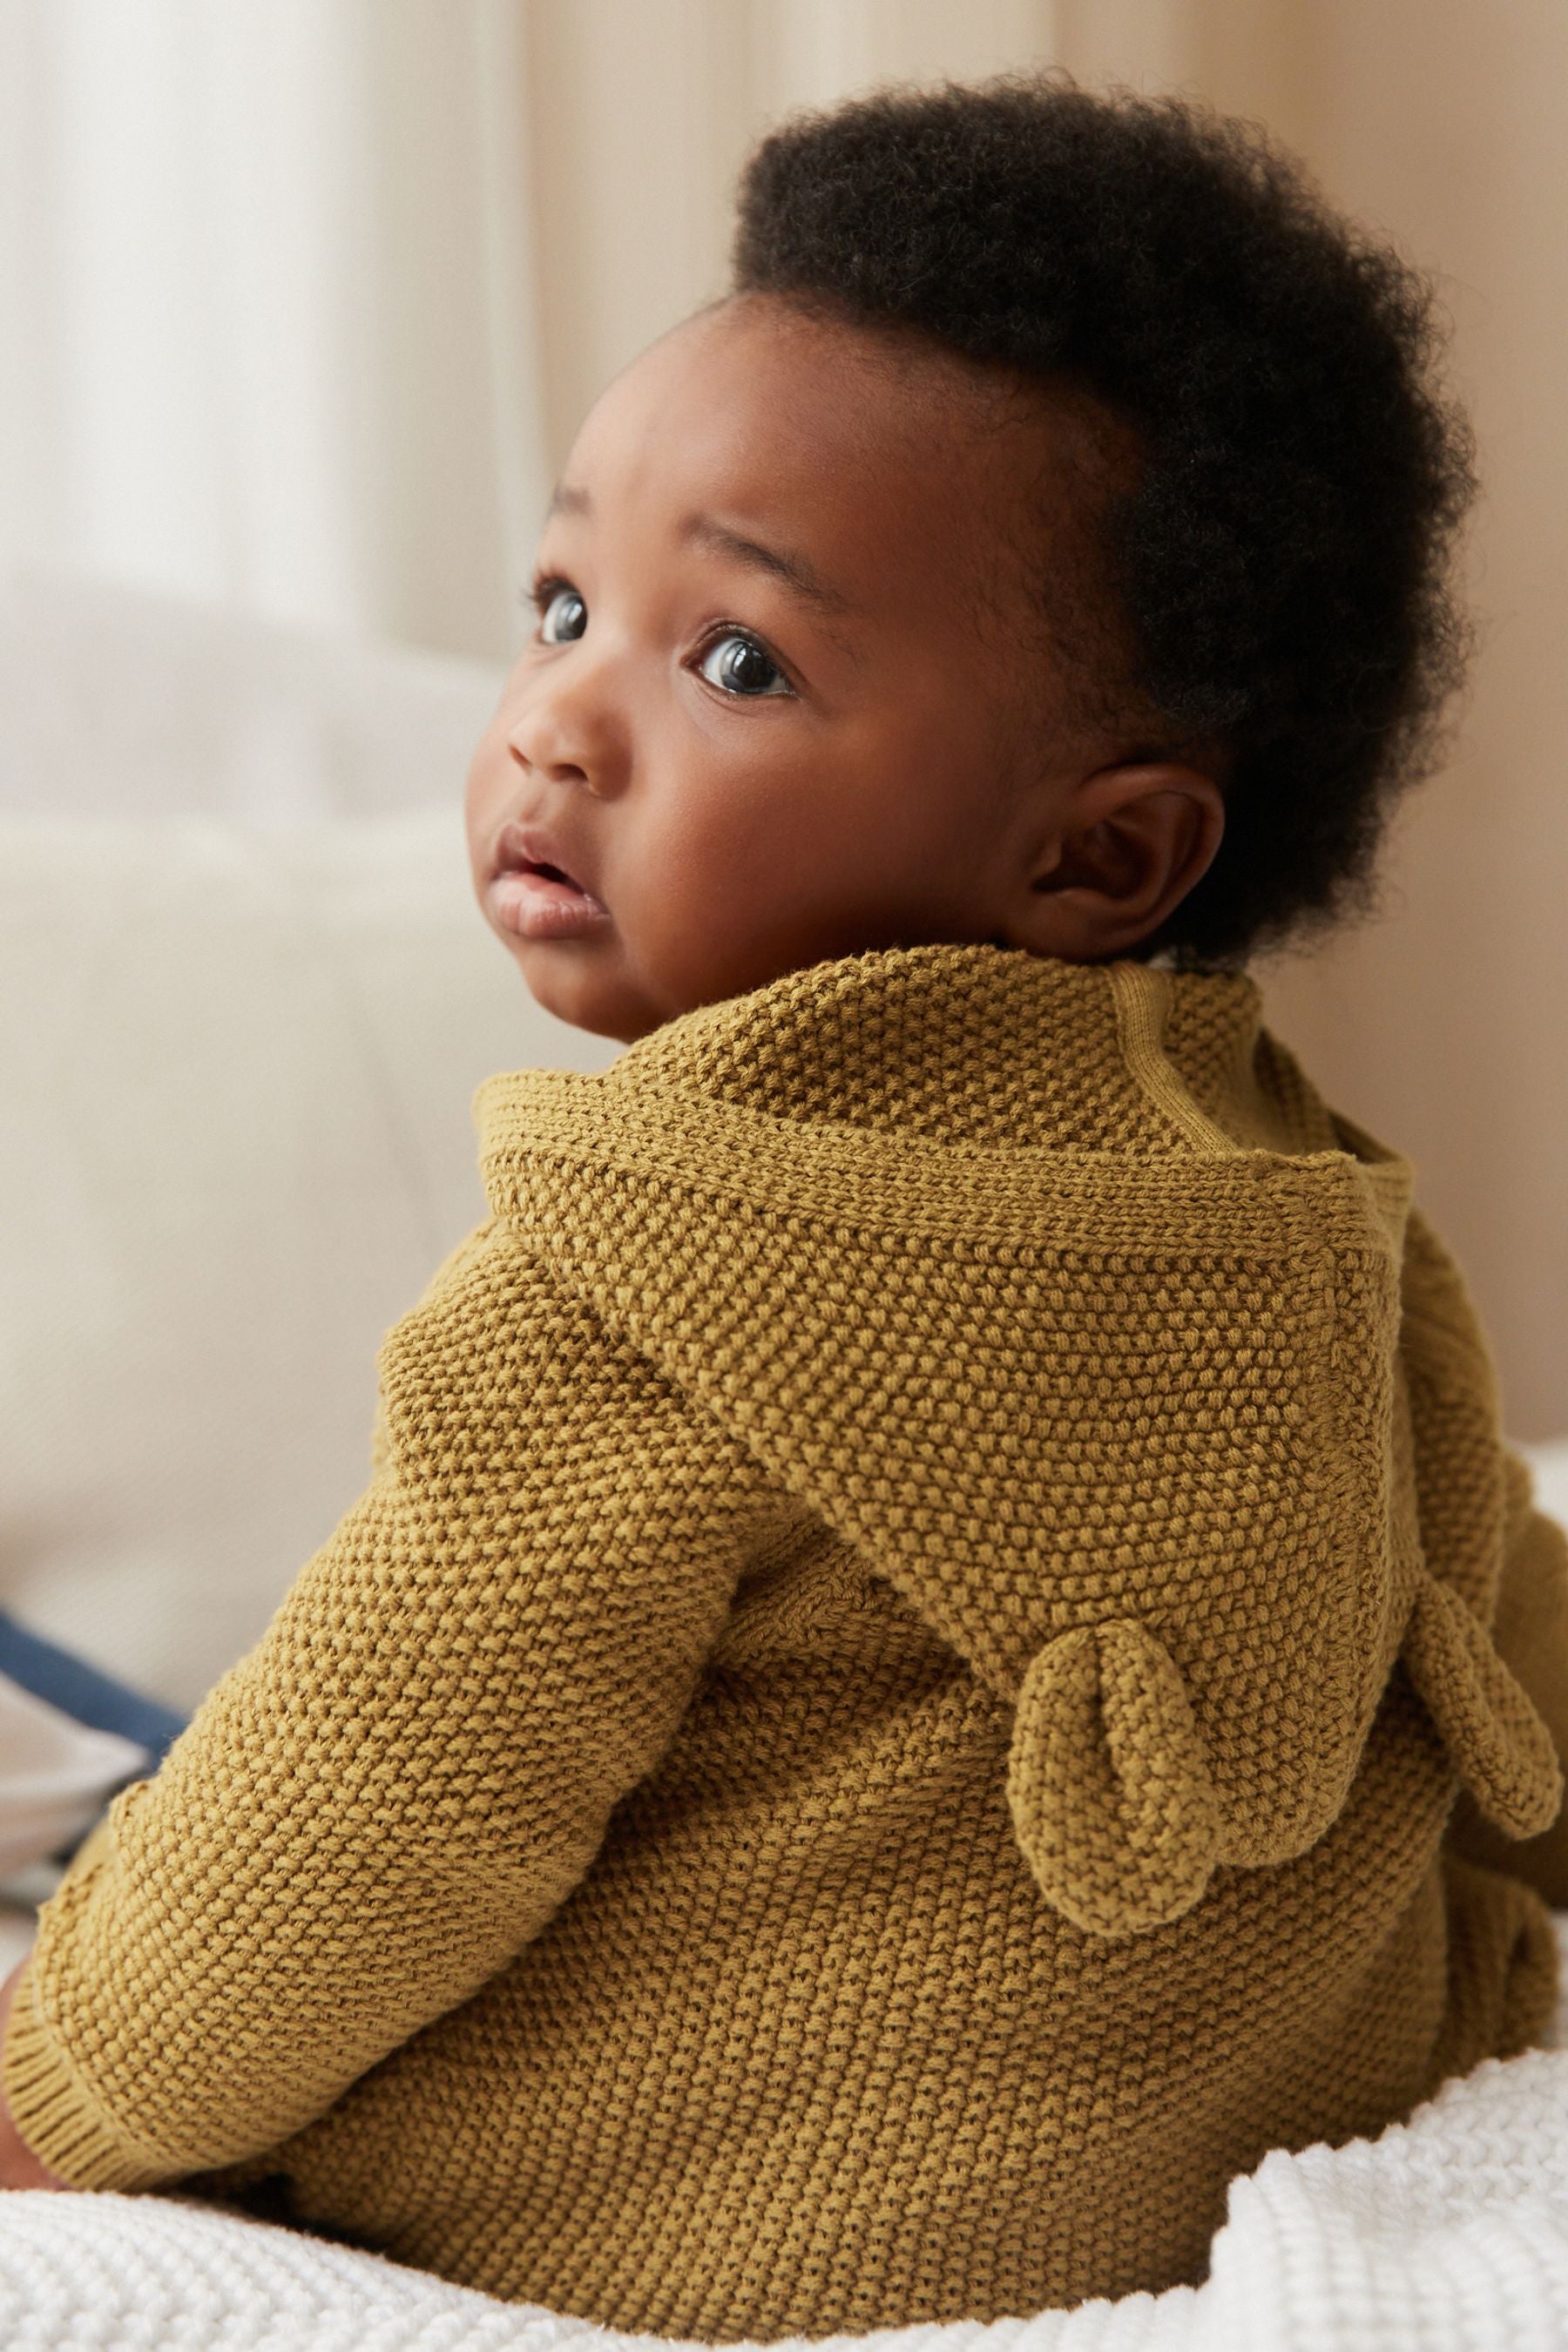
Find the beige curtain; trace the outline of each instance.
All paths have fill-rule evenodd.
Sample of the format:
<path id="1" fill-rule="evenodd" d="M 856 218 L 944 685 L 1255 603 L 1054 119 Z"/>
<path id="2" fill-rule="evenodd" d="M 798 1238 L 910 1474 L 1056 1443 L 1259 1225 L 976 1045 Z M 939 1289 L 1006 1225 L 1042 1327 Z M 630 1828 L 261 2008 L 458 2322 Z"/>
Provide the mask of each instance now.
<path id="1" fill-rule="evenodd" d="M 527 562 L 548 477 L 538 421 L 520 0 L 0 0 L 0 583 L 40 571 L 236 610 L 273 624 L 394 638 L 500 659 L 513 642 L 518 574 Z"/>
<path id="2" fill-rule="evenodd" d="M 1455 331 L 1455 375 L 1479 427 L 1484 494 L 1470 551 L 1470 589 L 1484 634 L 1469 702 L 1447 769 L 1411 806 L 1388 856 L 1384 920 L 1280 973 L 1272 995 L 1279 1024 L 1332 1083 L 1345 1105 L 1395 1139 L 1416 1159 L 1420 1194 L 1454 1242 L 1479 1296 L 1499 1351 L 1510 1425 L 1528 1437 L 1568 1432 L 1568 455 L 1562 421 L 1568 345 L 1568 12 L 1558 0 L 1510 0 L 1496 9 L 1444 0 L 1314 0 L 1294 11 L 1290 72 L 1275 76 L 1253 56 L 1223 62 L 1215 83 L 1221 98 L 1262 111 L 1314 161 L 1335 196 L 1441 273 Z"/>

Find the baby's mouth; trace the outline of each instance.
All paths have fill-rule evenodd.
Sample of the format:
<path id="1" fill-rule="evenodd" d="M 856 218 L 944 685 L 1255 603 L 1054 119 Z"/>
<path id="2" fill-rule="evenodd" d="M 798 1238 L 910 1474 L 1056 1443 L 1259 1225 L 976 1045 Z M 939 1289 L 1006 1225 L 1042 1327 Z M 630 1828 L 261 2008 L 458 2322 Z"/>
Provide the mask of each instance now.
<path id="1" fill-rule="evenodd" d="M 600 901 L 549 853 L 555 845 L 531 828 L 510 824 L 504 828 L 496 846 L 494 870 L 486 893 L 489 912 L 499 928 L 524 940 L 546 940 L 581 937 L 608 924 L 608 914 Z"/>

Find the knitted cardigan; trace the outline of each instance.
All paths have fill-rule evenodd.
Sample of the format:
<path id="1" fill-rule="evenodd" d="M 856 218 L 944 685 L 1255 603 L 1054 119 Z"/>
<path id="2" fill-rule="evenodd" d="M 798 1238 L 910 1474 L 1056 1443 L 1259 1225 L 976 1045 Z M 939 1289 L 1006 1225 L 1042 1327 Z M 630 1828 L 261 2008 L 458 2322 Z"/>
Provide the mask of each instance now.
<path id="1" fill-rule="evenodd" d="M 891 951 L 827 964 L 668 1024 L 595 1077 L 526 1071 L 491 1080 L 479 1100 L 489 1216 L 384 1346 L 381 1458 L 371 1486 L 152 1779 L 126 1791 L 51 1905 L 13 2011 L 3 2074 L 18 2128 L 68 2183 L 227 2193 L 489 2292 L 627 2330 L 728 2342 L 1007 2315 L 1198 2277 L 1228 2180 L 1271 2148 L 1377 2132 L 1453 2072 L 1529 2042 L 1552 1999 L 1550 1927 L 1537 1892 L 1457 1851 L 1449 1816 L 1463 1781 L 1471 1857 L 1485 1843 L 1568 1899 L 1552 1738 L 1489 1635 L 1500 1601 L 1535 1696 L 1568 1727 L 1563 1549 L 1500 1449 L 1486 1352 L 1456 1275 L 1409 1205 L 1405 1165 L 1330 1114 L 1267 1033 L 1247 980 L 1074 966 L 975 946 Z"/>

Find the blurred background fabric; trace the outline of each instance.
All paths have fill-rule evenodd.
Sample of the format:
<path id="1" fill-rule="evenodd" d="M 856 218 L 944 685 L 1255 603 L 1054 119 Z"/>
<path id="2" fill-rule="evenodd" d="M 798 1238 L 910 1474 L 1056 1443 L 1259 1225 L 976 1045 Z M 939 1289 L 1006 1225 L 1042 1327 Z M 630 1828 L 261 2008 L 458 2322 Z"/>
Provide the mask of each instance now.
<path id="1" fill-rule="evenodd" d="M 0 0 L 0 808 L 23 814 L 170 820 L 218 811 L 255 826 L 401 816 L 458 798 L 465 736 L 521 632 L 518 599 L 548 487 L 583 411 L 615 369 L 723 282 L 731 187 L 745 152 L 773 120 L 874 83 L 1062 64 L 1087 81 L 1184 92 L 1264 121 L 1310 164 L 1334 201 L 1438 276 L 1454 329 L 1452 378 L 1478 425 L 1485 490 L 1468 559 L 1483 636 L 1471 694 L 1445 770 L 1412 802 L 1389 846 L 1382 919 L 1263 974 L 1273 1018 L 1342 1105 L 1415 1157 L 1422 1198 L 1463 1257 L 1498 1347 L 1510 1426 L 1525 1438 L 1568 1433 L 1568 803 L 1562 777 L 1568 718 L 1568 460 L 1558 415 L 1568 346 L 1568 8 L 1552 0 Z"/>

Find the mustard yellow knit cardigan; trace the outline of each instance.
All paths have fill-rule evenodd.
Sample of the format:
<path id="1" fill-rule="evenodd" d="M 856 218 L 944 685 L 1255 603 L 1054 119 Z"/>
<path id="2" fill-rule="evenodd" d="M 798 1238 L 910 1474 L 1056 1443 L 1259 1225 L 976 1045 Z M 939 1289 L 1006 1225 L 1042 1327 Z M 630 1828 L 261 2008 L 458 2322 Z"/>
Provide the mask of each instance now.
<path id="1" fill-rule="evenodd" d="M 4 2082 L 22 2134 L 71 2183 L 237 2192 L 477 2287 L 626 2329 L 721 2341 L 1011 2314 L 1197 2276 L 1228 2178 L 1273 2147 L 1377 2131 L 1453 2071 L 1529 2041 L 1552 1996 L 1545 1893 L 1568 1900 L 1550 1714 L 1568 1726 L 1563 1550 L 1500 1447 L 1488 1359 L 1457 1276 L 1409 1206 L 1405 1166 L 1329 1114 L 1259 1023 L 1247 981 L 1064 966 L 983 947 L 850 958 L 672 1023 L 595 1078 L 526 1072 L 492 1080 L 479 1099 L 489 1218 L 384 1344 L 382 1457 L 372 1485 L 152 1780 L 127 1791 L 47 1913 L 5 2048 Z"/>

